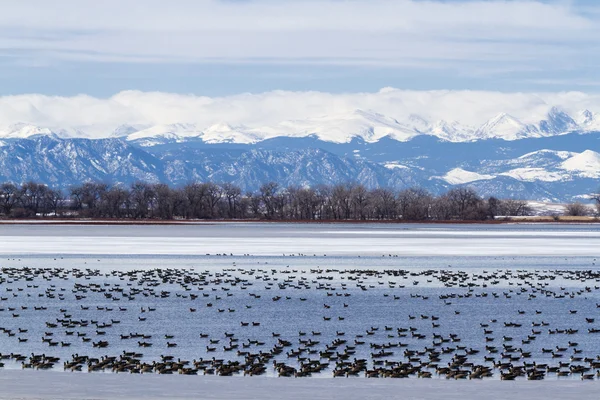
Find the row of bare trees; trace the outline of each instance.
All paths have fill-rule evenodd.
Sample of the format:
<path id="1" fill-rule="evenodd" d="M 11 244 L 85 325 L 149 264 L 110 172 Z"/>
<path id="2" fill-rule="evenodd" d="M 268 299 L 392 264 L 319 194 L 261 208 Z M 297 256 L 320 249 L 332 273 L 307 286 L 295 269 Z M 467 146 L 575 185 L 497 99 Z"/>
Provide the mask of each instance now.
<path id="1" fill-rule="evenodd" d="M 59 190 L 52 189 L 45 185 L 33 182 L 29 182 L 18 186 L 11 183 L 4 183 L 0 185 L 0 213 L 6 216 L 19 217 L 42 215 L 57 214 L 64 208 L 65 200 L 63 193 Z"/>
<path id="2" fill-rule="evenodd" d="M 350 183 L 331 186 L 322 185 L 312 188 L 292 186 L 282 187 L 272 182 L 263 184 L 258 191 L 244 193 L 239 187 L 229 183 L 191 183 L 179 188 L 174 188 L 167 185 L 136 182 L 128 186 L 89 182 L 72 188 L 66 193 L 32 181 L 21 185 L 6 183 L 0 185 L 0 213 L 7 217 L 70 216 L 97 218 L 164 219 L 253 219 L 286 220 L 406 220 L 414 221 L 433 220 L 483 220 L 501 216 L 520 216 L 529 215 L 531 211 L 526 201 L 502 200 L 491 197 L 483 200 L 473 189 L 466 187 L 454 188 L 438 197 L 421 188 L 410 188 L 398 192 L 384 188 L 369 190 L 362 185 Z M 567 211 L 581 213 L 585 211 L 578 206 L 573 206 Z"/>

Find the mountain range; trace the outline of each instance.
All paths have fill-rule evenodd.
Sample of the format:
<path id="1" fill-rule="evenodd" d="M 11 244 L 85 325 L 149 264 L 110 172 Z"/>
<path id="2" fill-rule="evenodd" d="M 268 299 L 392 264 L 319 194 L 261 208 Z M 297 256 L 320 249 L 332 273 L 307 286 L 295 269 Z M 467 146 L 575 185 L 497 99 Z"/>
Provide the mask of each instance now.
<path id="1" fill-rule="evenodd" d="M 264 182 L 275 181 L 285 186 L 331 184 L 353 181 L 372 187 L 384 186 L 399 189 L 411 186 L 423 187 L 437 194 L 455 186 L 468 185 L 478 190 L 482 195 L 548 201 L 565 201 L 582 200 L 600 188 L 600 117 L 587 109 L 572 115 L 553 106 L 544 118 L 536 122 L 525 122 L 502 112 L 476 128 L 456 121 L 430 121 L 415 114 L 399 120 L 372 111 L 358 110 L 343 114 L 282 122 L 262 127 L 234 126 L 223 123 L 205 127 L 183 123 L 164 125 L 123 125 L 101 137 L 92 138 L 77 127 L 50 128 L 22 123 L 0 129 L 0 181 L 22 182 L 33 180 L 64 188 L 89 180 L 128 184 L 136 180 L 180 185 L 192 181 L 232 182 L 247 190 L 255 190 Z"/>

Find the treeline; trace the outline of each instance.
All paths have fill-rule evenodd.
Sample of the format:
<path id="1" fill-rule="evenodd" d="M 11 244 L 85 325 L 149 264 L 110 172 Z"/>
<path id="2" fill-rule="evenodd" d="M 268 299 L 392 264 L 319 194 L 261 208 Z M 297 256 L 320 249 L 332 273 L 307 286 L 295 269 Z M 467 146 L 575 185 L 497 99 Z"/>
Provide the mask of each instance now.
<path id="1" fill-rule="evenodd" d="M 244 193 L 238 186 L 228 183 L 191 183 L 179 188 L 174 188 L 167 185 L 136 182 L 128 186 L 92 182 L 72 187 L 66 192 L 33 181 L 20 185 L 5 183 L 0 186 L 0 213 L 5 217 L 15 218 L 46 217 L 75 217 L 131 219 L 255 219 L 278 220 L 400 220 L 416 221 L 435 220 L 481 220 L 492 219 L 498 216 L 520 216 L 529 215 L 531 210 L 525 201 L 513 200 L 502 200 L 492 197 L 485 199 L 479 196 L 473 189 L 466 187 L 455 188 L 440 196 L 435 196 L 422 188 L 411 188 L 399 191 L 382 188 L 369 190 L 360 184 L 321 185 L 313 188 L 291 186 L 283 188 L 276 183 L 266 183 L 257 191 Z"/>

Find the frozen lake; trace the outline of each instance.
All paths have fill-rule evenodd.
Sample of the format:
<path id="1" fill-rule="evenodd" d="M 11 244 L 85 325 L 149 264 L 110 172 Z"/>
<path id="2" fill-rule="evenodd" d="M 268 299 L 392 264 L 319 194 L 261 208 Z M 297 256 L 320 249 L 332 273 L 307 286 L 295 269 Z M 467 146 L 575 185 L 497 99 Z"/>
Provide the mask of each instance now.
<path id="1" fill-rule="evenodd" d="M 201 398 L 332 398 L 380 398 L 401 393 L 408 398 L 438 398 L 442 389 L 449 398 L 501 398 L 508 393 L 515 398 L 564 398 L 575 392 L 581 398 L 595 398 L 596 384 L 579 380 L 583 374 L 596 374 L 594 367 L 582 373 L 577 368 L 600 357 L 600 343 L 594 330 L 600 328 L 600 275 L 596 267 L 600 249 L 600 231 L 596 225 L 473 225 L 209 223 L 160 226 L 0 225 L 0 354 L 47 354 L 61 359 L 52 371 L 21 370 L 21 362 L 8 357 L 0 374 L 1 398 L 198 398 L 198 391 L 211 391 Z M 171 376 L 104 372 L 79 372 L 63 372 L 62 362 L 73 362 L 73 353 L 98 358 L 139 351 L 138 365 L 150 365 L 168 354 L 176 359 L 243 361 L 246 353 L 267 354 L 280 346 L 282 340 L 291 344 L 263 365 L 267 368 L 262 377 Z M 468 365 L 489 366 L 494 374 L 482 382 L 456 382 L 434 368 L 457 362 L 464 355 Z M 407 380 L 365 380 L 366 370 L 390 369 L 399 361 L 433 373 L 433 380 L 416 379 L 416 372 Z M 544 382 L 529 382 L 523 375 L 514 382 L 500 382 L 500 376 L 509 370 L 499 366 L 505 359 L 515 365 L 547 365 Z M 276 362 L 298 370 L 310 360 L 328 365 L 308 378 L 278 378 Z M 357 359 L 368 360 L 356 377 L 330 379 L 336 370 Z M 151 343 L 151 347 L 139 348 L 139 341 Z M 91 346 L 105 340 L 108 347 Z M 134 331 L 147 338 L 130 337 Z M 322 356 L 331 347 L 334 355 Z M 39 386 L 27 384 L 34 378 Z"/>
<path id="2" fill-rule="evenodd" d="M 290 224 L 268 223 L 205 223 L 205 224 L 125 226 L 0 225 L 0 254 L 93 254 L 116 255 L 191 255 L 222 254 L 266 256 L 274 256 L 295 254 L 336 256 L 349 255 L 383 255 L 432 256 L 481 255 L 485 256 L 510 255 L 518 256 L 537 255 L 594 256 L 600 254 L 600 230 L 597 225 L 534 224 L 528 225 L 503 224 L 499 225 L 371 224 Z"/>

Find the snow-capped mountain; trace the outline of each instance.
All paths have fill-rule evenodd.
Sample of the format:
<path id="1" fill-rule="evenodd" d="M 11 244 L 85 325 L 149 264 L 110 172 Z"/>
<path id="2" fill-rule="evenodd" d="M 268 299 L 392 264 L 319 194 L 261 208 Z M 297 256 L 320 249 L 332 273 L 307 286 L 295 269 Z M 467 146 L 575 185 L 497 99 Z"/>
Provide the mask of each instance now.
<path id="1" fill-rule="evenodd" d="M 277 125 L 252 128 L 244 126 L 233 126 L 226 123 L 219 123 L 203 128 L 193 124 L 183 124 L 161 125 L 155 126 L 135 132 L 129 132 L 126 136 L 127 140 L 143 146 L 151 146 L 166 143 L 170 141 L 175 142 L 200 140 L 206 143 L 229 143 L 252 144 L 276 137 L 291 137 L 295 138 L 313 136 L 325 141 L 336 143 L 348 143 L 354 138 L 360 138 L 368 142 L 376 142 L 386 136 L 403 142 L 421 134 L 416 126 L 402 124 L 391 118 L 375 113 L 358 110 L 349 113 L 332 116 L 325 116 L 308 119 L 283 121 Z"/>
<path id="2" fill-rule="evenodd" d="M 146 147 L 173 142 L 181 142 L 190 138 L 198 138 L 202 136 L 202 132 L 197 129 L 195 125 L 191 124 L 182 124 L 158 125 L 135 131 L 128 132 L 125 136 L 126 140 L 132 142 L 136 142 L 138 145 Z"/>
<path id="3" fill-rule="evenodd" d="M 565 112 L 561 110 L 556 107 L 552 107 L 548 113 L 547 119 L 540 121 L 539 126 L 539 130 L 549 135 L 557 135 L 565 133 L 574 131 L 580 128 L 573 118 Z"/>
<path id="4" fill-rule="evenodd" d="M 40 135 L 45 136 L 49 136 L 55 134 L 49 129 L 23 123 L 14 124 L 0 130 L 0 137 L 9 139 L 12 138 L 22 139 Z"/>
<path id="5" fill-rule="evenodd" d="M 0 129 L 0 181 L 21 182 L 35 180 L 65 188 L 87 180 L 127 183 L 137 180 L 183 184 L 194 180 L 233 181 L 245 190 L 253 190 L 268 181 L 276 181 L 284 185 L 311 185 L 357 181 L 370 187 L 387 186 L 398 189 L 410 186 L 421 186 L 437 194 L 453 186 L 472 185 L 483 195 L 565 201 L 582 198 L 600 188 L 600 118 L 590 110 L 583 110 L 573 117 L 558 108 L 551 108 L 545 117 L 536 121 L 523 121 L 505 113 L 494 116 L 478 127 L 465 126 L 459 121 L 431 121 L 426 117 L 412 114 L 403 119 L 395 119 L 373 111 L 355 110 L 334 115 L 284 121 L 268 126 L 248 126 L 219 123 L 204 127 L 194 123 L 147 125 L 134 124 L 118 126 L 101 139 L 86 138 L 86 133 L 71 127 L 53 129 L 26 124 L 17 124 Z"/>
<path id="6" fill-rule="evenodd" d="M 526 123 L 506 113 L 499 113 L 478 127 L 463 124 L 459 121 L 431 121 L 424 117 L 412 114 L 402 120 L 395 119 L 373 111 L 357 110 L 347 113 L 296 120 L 288 120 L 269 126 L 232 126 L 226 123 L 215 124 L 204 128 L 196 125 L 182 124 L 154 126 L 128 135 L 127 139 L 143 146 L 163 144 L 169 141 L 176 142 L 199 140 L 209 143 L 229 143 L 252 144 L 278 137 L 300 138 L 307 137 L 315 137 L 323 141 L 335 143 L 348 143 L 355 139 L 360 139 L 369 143 L 375 143 L 386 137 L 401 142 L 409 141 L 417 136 L 424 135 L 433 136 L 449 142 L 468 142 L 481 140 L 498 139 L 511 141 L 560 135 L 572 132 L 584 133 L 600 129 L 600 119 L 588 110 L 582 111 L 574 118 L 554 106 L 549 111 L 545 119 L 532 123 Z"/>
<path id="7" fill-rule="evenodd" d="M 360 110 L 356 110 L 351 113 L 332 116 L 326 116 L 305 120 L 285 121 L 274 127 L 262 129 L 271 133 L 272 137 L 278 136 L 299 137 L 314 136 L 321 140 L 337 143 L 348 143 L 354 138 L 360 138 L 366 142 L 371 143 L 379 141 L 382 137 L 389 137 L 398 141 L 405 142 L 420 134 L 416 126 L 409 123 L 401 123 L 394 119 L 377 113 Z"/>
<path id="8" fill-rule="evenodd" d="M 542 136 L 539 128 L 534 125 L 529 124 L 527 125 L 513 117 L 504 113 L 501 113 L 488 121 L 480 127 L 479 127 L 475 133 L 475 137 L 479 139 L 488 139 L 497 138 L 511 141 L 531 137 L 538 137 Z"/>
<path id="9" fill-rule="evenodd" d="M 570 172 L 578 174 L 583 177 L 590 178 L 600 178 L 600 153 L 591 150 L 587 150 L 583 152 L 572 156 L 560 164 L 560 168 Z"/>
<path id="10" fill-rule="evenodd" d="M 405 143 L 386 136 L 376 142 L 367 142 L 361 137 L 355 137 L 348 142 L 334 143 L 312 136 L 292 138 L 277 137 L 250 144 L 220 142 L 207 144 L 192 126 L 179 126 L 178 133 L 184 132 L 196 141 L 172 142 L 168 135 L 162 134 L 166 144 L 142 145 L 145 136 L 99 139 L 63 138 L 53 135 L 34 134 L 23 138 L 10 137 L 0 140 L 0 181 L 23 182 L 33 180 L 64 188 L 90 180 L 126 184 L 139 180 L 179 185 L 194 181 L 234 182 L 245 190 L 254 190 L 267 181 L 275 181 L 283 185 L 309 185 L 344 183 L 350 181 L 361 183 L 369 187 L 390 187 L 396 189 L 419 186 L 438 194 L 452 187 L 466 185 L 475 187 L 482 195 L 550 201 L 569 201 L 583 198 L 600 188 L 600 131 L 582 135 L 578 133 L 507 141 L 496 139 L 471 142 L 451 142 L 428 135 L 418 135 Z M 148 135 L 149 140 L 156 140 L 155 135 Z"/>
<path id="11" fill-rule="evenodd" d="M 207 143 L 226 143 L 255 144 L 267 140 L 280 137 L 297 138 L 314 137 L 322 141 L 334 143 L 348 143 L 355 139 L 359 139 L 369 143 L 375 143 L 386 137 L 401 142 L 407 142 L 418 136 L 433 136 L 449 142 L 469 142 L 494 139 L 501 139 L 507 141 L 563 135 L 572 132 L 586 133 L 600 130 L 600 119 L 598 115 L 588 110 L 582 110 L 572 117 L 564 111 L 553 106 L 542 120 L 525 122 L 502 111 L 479 126 L 471 126 L 455 120 L 430 120 L 429 117 L 412 114 L 402 118 L 395 118 L 370 110 L 358 110 L 295 120 L 284 120 L 271 125 L 233 125 L 225 121 L 205 126 L 186 122 L 152 125 L 137 124 L 121 125 L 109 132 L 103 137 L 118 137 L 144 147 L 193 141 L 201 141 Z M 84 132 L 87 127 L 44 127 L 23 123 L 0 128 L 0 138 L 25 138 L 38 135 L 55 135 L 62 138 L 92 137 Z"/>

